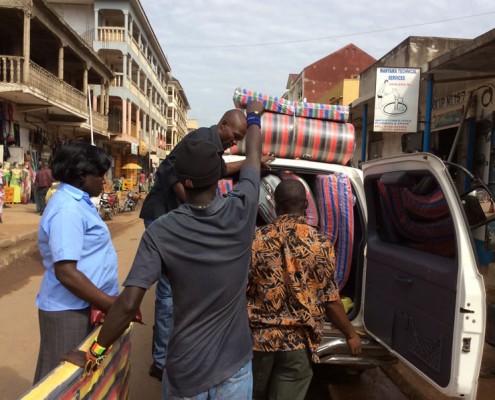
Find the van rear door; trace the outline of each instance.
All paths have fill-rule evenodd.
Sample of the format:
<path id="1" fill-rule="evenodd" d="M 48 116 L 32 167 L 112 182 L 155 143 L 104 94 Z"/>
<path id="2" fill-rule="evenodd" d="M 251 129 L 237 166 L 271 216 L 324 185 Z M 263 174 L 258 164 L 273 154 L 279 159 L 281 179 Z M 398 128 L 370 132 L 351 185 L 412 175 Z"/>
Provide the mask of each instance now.
<path id="1" fill-rule="evenodd" d="M 444 394 L 467 399 L 475 399 L 484 341 L 485 323 L 485 292 L 483 280 L 478 270 L 474 245 L 464 208 L 472 212 L 471 201 L 462 201 L 452 177 L 443 162 L 431 154 L 415 153 L 363 163 L 364 186 L 368 210 L 368 232 L 364 281 L 364 322 L 367 332 Z"/>

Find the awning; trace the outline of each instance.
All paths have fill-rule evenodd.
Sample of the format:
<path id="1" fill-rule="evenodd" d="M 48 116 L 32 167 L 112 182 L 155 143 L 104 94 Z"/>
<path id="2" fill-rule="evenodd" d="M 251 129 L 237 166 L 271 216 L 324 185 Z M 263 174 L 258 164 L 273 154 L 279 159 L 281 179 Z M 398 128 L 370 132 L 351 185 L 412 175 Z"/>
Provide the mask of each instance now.
<path id="1" fill-rule="evenodd" d="M 428 63 L 427 73 L 441 74 L 443 72 L 448 73 L 451 77 L 453 72 L 459 72 L 458 80 L 466 79 L 464 80 L 475 79 L 487 75 L 495 75 L 495 65 L 493 61 L 493 54 L 495 54 L 495 29 L 493 29 L 474 39 L 466 45 L 457 48 L 434 59 Z"/>

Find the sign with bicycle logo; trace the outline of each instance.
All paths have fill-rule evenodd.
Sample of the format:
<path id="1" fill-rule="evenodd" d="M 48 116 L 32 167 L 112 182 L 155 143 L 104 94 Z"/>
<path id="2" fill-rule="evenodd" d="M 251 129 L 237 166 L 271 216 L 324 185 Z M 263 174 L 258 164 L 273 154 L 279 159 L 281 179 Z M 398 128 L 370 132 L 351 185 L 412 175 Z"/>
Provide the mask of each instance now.
<path id="1" fill-rule="evenodd" d="M 414 68 L 381 67 L 377 69 L 376 88 L 375 95 L 374 132 L 417 132 L 418 103 L 420 76 L 420 69 Z"/>

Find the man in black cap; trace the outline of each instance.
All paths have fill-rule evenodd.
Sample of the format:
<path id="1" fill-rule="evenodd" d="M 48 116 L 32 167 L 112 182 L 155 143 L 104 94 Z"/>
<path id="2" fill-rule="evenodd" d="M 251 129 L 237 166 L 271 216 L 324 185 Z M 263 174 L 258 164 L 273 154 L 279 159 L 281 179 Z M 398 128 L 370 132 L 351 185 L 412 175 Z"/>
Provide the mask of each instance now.
<path id="1" fill-rule="evenodd" d="M 246 288 L 251 248 L 258 205 L 261 150 L 260 119 L 264 107 L 258 101 L 247 105 L 246 159 L 240 171 L 239 182 L 227 197 L 216 196 L 216 188 L 222 172 L 222 159 L 212 144 L 207 141 L 186 139 L 178 151 L 174 168 L 176 176 L 185 189 L 185 203 L 153 222 L 144 233 L 131 269 L 124 284 L 125 288 L 110 310 L 97 339 L 86 354 L 89 367 L 98 365 L 105 355 L 105 351 L 124 331 L 136 314 L 146 290 L 164 274 L 168 277 L 172 288 L 173 298 L 174 323 L 168 349 L 163 398 L 172 399 L 200 396 L 220 399 L 252 399 L 252 374 L 251 369 L 252 349 L 246 304 Z M 77 351 L 66 359 L 83 366 L 85 361 Z"/>
<path id="2" fill-rule="evenodd" d="M 217 125 L 200 128 L 191 132 L 177 145 L 160 165 L 155 176 L 155 184 L 142 205 L 140 216 L 143 220 L 146 228 L 155 220 L 164 214 L 176 208 L 185 201 L 185 191 L 182 183 L 177 177 L 174 170 L 174 164 L 181 146 L 185 139 L 194 139 L 207 141 L 213 145 L 219 155 L 223 155 L 224 151 L 234 145 L 246 136 L 246 118 L 243 112 L 237 109 L 231 109 L 224 114 Z M 156 287 L 155 310 L 155 322 L 153 330 L 153 342 L 152 349 L 153 363 L 150 367 L 149 374 L 161 380 L 164 366 L 166 362 L 167 345 L 172 324 L 172 296 L 169 282 L 165 275 L 159 279 Z M 222 165 L 222 175 L 230 175 L 239 171 L 243 162 L 235 162 Z M 274 158 L 270 156 L 262 156 L 262 165 Z"/>

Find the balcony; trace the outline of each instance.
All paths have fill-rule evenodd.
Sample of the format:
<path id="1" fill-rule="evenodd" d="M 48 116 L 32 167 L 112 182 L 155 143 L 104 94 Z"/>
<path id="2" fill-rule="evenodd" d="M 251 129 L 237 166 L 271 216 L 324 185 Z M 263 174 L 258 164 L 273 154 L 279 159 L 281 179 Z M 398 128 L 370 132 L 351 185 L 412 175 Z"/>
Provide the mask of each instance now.
<path id="1" fill-rule="evenodd" d="M 79 116 L 88 118 L 87 98 L 82 92 L 57 77 L 42 67 L 29 60 L 29 73 L 27 83 L 24 78 L 23 73 L 24 61 L 23 57 L 6 55 L 0 55 L 0 91 L 23 91 L 45 101 L 58 108 Z M 108 118 L 93 110 L 92 115 L 94 129 L 103 132 L 107 132 L 108 128 Z"/>
<path id="2" fill-rule="evenodd" d="M 112 27 L 106 26 L 104 27 L 98 27 L 98 41 L 105 42 L 125 42 L 126 36 L 125 27 Z"/>
<path id="3" fill-rule="evenodd" d="M 31 61 L 30 62 L 29 79 L 28 86 L 35 91 L 48 98 L 53 102 L 68 106 L 77 113 L 87 115 L 87 110 L 86 97 L 83 93 L 52 74 L 43 68 Z"/>

